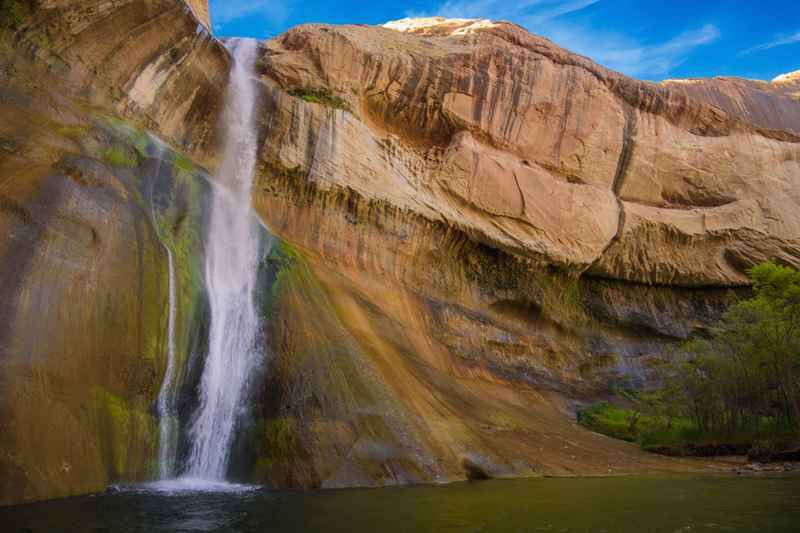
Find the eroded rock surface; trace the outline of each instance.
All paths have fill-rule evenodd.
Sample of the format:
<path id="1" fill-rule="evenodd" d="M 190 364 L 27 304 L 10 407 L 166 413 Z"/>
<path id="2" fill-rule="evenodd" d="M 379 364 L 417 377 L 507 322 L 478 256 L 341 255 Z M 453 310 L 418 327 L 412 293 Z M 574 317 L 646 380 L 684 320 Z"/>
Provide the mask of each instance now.
<path id="1" fill-rule="evenodd" d="M 271 356 L 259 397 L 235 446 L 234 477 L 281 486 L 339 487 L 464 479 L 471 475 L 561 475 L 705 469 L 710 465 L 659 458 L 583 430 L 573 420 L 575 405 L 601 397 L 617 386 L 646 386 L 680 341 L 711 328 L 753 264 L 769 257 L 796 266 L 800 260 L 800 149 L 794 76 L 766 83 L 727 79 L 655 84 L 628 79 L 506 22 L 430 19 L 380 27 L 308 25 L 263 44 L 259 70 L 262 140 L 254 202 L 264 222 L 280 239 L 262 267 L 278 272 L 259 296 Z M 97 1 L 41 0 L 16 25 L 0 30 L 0 271 L 0 504 L 100 490 L 106 483 L 153 478 L 157 436 L 154 404 L 165 366 L 167 248 L 180 266 L 178 280 L 183 431 L 190 416 L 206 325 L 201 266 L 206 174 L 174 149 L 213 172 L 218 156 L 217 125 L 231 59 L 224 46 L 208 32 L 207 4 L 200 0 Z M 158 133 L 172 148 L 159 148 L 142 130 Z"/>
<path id="2" fill-rule="evenodd" d="M 195 164 L 121 121 L 120 117 L 158 131 L 170 142 L 202 160 L 201 152 L 214 144 L 213 122 L 226 81 L 227 57 L 222 46 L 198 28 L 198 22 L 182 2 L 73 2 L 42 1 L 15 27 L 0 29 L 0 341 L 0 505 L 100 491 L 113 482 L 150 480 L 157 473 L 158 423 L 154 404 L 166 365 L 168 300 L 168 248 L 172 252 L 177 272 L 176 349 L 183 363 L 197 347 L 204 308 L 200 267 L 203 211 L 208 186 Z"/>
<path id="3" fill-rule="evenodd" d="M 505 22 L 428 20 L 377 27 L 304 25 L 266 44 L 263 67 L 265 136 L 256 206 L 271 229 L 299 250 L 304 267 L 292 267 L 277 288 L 280 319 L 273 323 L 274 361 L 262 411 L 266 438 L 254 479 L 284 486 L 350 486 L 464 478 L 475 463 L 491 476 L 618 472 L 692 467 L 658 462 L 587 438 L 578 428 L 559 426 L 574 404 L 615 387 L 644 386 L 682 340 L 708 330 L 734 295 L 729 289 L 747 284 L 745 269 L 767 258 L 798 264 L 798 138 L 794 129 L 728 111 L 701 97 L 620 76 Z M 297 324 L 289 317 L 314 315 L 310 308 L 326 309 L 325 318 Z"/>
<path id="4" fill-rule="evenodd" d="M 689 286 L 732 286 L 746 283 L 745 268 L 770 256 L 798 266 L 800 227 L 797 222 L 800 151 L 796 102 L 790 94 L 791 83 L 756 84 L 733 101 L 716 98 L 744 80 L 654 84 L 625 78 L 511 24 L 482 21 L 433 21 L 378 27 L 304 25 L 267 44 L 265 77 L 285 89 L 327 86 L 349 102 L 353 113 L 308 109 L 283 98 L 276 103 L 264 152 L 288 168 L 309 169 L 311 178 L 329 185 L 348 188 L 416 212 L 431 220 L 444 220 L 485 243 L 561 268 L 624 281 Z"/>

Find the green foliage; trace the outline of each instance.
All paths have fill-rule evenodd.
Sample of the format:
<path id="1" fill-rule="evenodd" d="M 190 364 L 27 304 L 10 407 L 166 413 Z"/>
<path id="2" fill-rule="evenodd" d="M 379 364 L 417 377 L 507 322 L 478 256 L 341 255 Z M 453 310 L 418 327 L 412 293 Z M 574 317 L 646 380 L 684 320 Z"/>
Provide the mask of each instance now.
<path id="1" fill-rule="evenodd" d="M 639 413 L 615 407 L 605 402 L 600 402 L 578 413 L 578 420 L 580 424 L 599 433 L 604 434 L 622 440 L 632 442 L 636 441 L 638 437 Z"/>
<path id="2" fill-rule="evenodd" d="M 141 160 L 149 159 L 150 155 L 151 140 L 146 131 L 134 127 L 119 118 L 102 115 L 98 115 L 98 123 L 107 135 L 106 143 L 112 144 L 112 148 L 107 150 L 110 159 L 122 163 L 116 166 L 137 166 Z M 103 159 L 109 159 L 104 155 Z M 108 160 L 109 164 L 115 164 Z"/>
<path id="3" fill-rule="evenodd" d="M 749 271 L 753 284 L 753 295 L 730 306 L 708 338 L 696 338 L 685 344 L 673 363 L 662 368 L 663 388 L 647 393 L 626 391 L 618 396 L 633 407 L 624 409 L 604 403 L 594 405 L 579 414 L 580 423 L 596 431 L 620 439 L 639 442 L 645 448 L 671 447 L 685 448 L 710 443 L 745 445 L 758 449 L 778 449 L 789 445 L 800 437 L 800 271 L 769 262 L 758 265 Z"/>
<path id="4" fill-rule="evenodd" d="M 261 315 L 267 317 L 271 315 L 273 305 L 277 301 L 280 291 L 285 285 L 287 280 L 294 276 L 298 282 L 302 277 L 297 274 L 306 272 L 308 268 L 301 254 L 293 247 L 285 241 L 276 239 L 273 243 L 269 253 L 261 264 L 260 268 L 265 271 L 269 290 L 262 293 L 260 300 Z"/>
<path id="5" fill-rule="evenodd" d="M 119 146 L 113 146 L 102 150 L 101 154 L 103 161 L 112 166 L 131 168 L 138 166 L 138 160 L 136 156 L 128 150 Z"/>
<path id="6" fill-rule="evenodd" d="M 675 395 L 675 400 L 703 433 L 752 434 L 754 439 L 768 438 L 776 434 L 797 431 L 800 420 L 800 310 L 800 272 L 769 262 L 754 267 L 749 273 L 753 281 L 753 297 L 731 305 L 709 339 L 695 339 L 687 344 L 683 354 L 669 376 L 668 385 Z"/>
<path id="7" fill-rule="evenodd" d="M 136 152 L 137 156 L 143 159 L 149 158 L 148 149 L 151 141 L 145 132 L 135 129 L 128 140 L 131 145 Z"/>
<path id="8" fill-rule="evenodd" d="M 174 162 L 175 167 L 179 170 L 180 173 L 191 174 L 195 172 L 195 165 L 187 157 L 180 155 L 176 155 Z"/>
<path id="9" fill-rule="evenodd" d="M 0 0 L 0 28 L 15 28 L 19 27 L 26 17 L 32 10 L 32 2 L 24 0 Z"/>
<path id="10" fill-rule="evenodd" d="M 290 90 L 290 94 L 303 100 L 310 103 L 315 103 L 327 106 L 332 108 L 350 111 L 350 107 L 346 101 L 333 93 L 330 89 L 322 87 L 316 88 L 307 87 Z"/>
<path id="11" fill-rule="evenodd" d="M 578 419 L 580 424 L 594 431 L 611 437 L 630 442 L 637 442 L 645 448 L 650 448 L 676 445 L 691 439 L 694 435 L 694 427 L 690 419 L 673 417 L 660 414 L 647 414 L 641 410 L 620 408 L 604 401 L 593 405 L 586 409 L 579 412 Z"/>

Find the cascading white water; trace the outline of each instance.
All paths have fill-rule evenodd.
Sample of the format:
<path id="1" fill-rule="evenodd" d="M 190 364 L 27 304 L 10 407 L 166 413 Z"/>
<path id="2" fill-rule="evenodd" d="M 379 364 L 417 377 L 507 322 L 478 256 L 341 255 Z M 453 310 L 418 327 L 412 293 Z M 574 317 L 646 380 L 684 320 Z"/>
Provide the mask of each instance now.
<path id="1" fill-rule="evenodd" d="M 233 44 L 233 62 L 223 116 L 225 140 L 224 154 L 214 189 L 206 250 L 205 276 L 211 311 L 209 348 L 200 385 L 200 404 L 190 430 L 191 448 L 186 476 L 210 480 L 223 480 L 226 473 L 237 420 L 247 399 L 247 383 L 260 363 L 261 355 L 257 347 L 259 324 L 254 297 L 259 256 L 259 226 L 251 205 L 251 188 L 257 152 L 257 132 L 255 118 L 257 92 L 253 77 L 257 46 L 254 40 L 236 40 Z"/>
<path id="2" fill-rule="evenodd" d="M 176 458 L 178 421 L 175 406 L 176 349 L 175 343 L 176 299 L 175 266 L 172 251 L 164 241 L 163 236 L 159 234 L 159 238 L 168 258 L 168 304 L 167 345 L 167 365 L 162 382 L 157 401 L 157 408 L 159 419 L 159 479 L 168 479 L 174 475 Z M 150 134 L 150 139 L 155 151 L 153 156 L 157 162 L 155 172 L 151 182 L 150 201 L 152 224 L 158 234 L 159 227 L 156 211 L 153 189 L 161 174 L 162 163 L 167 151 L 166 145 L 156 137 Z"/>
<path id="3" fill-rule="evenodd" d="M 177 419 L 175 411 L 175 391 L 174 387 L 175 373 L 175 323 L 176 315 L 175 272 L 172 251 L 165 245 L 168 256 L 169 280 L 168 351 L 167 367 L 159 394 L 157 406 L 159 417 L 159 459 L 160 479 L 170 479 L 174 474 L 176 453 Z"/>

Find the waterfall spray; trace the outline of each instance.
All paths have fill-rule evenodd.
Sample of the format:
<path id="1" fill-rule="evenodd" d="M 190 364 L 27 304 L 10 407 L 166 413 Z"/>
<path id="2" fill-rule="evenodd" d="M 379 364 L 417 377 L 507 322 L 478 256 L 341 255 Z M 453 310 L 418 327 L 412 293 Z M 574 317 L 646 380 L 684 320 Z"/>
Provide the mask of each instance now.
<path id="1" fill-rule="evenodd" d="M 177 442 L 177 415 L 175 409 L 175 396 L 176 357 L 175 340 L 176 300 L 175 265 L 172 252 L 163 239 L 163 235 L 158 235 L 167 254 L 168 262 L 168 306 L 167 345 L 167 365 L 160 389 L 157 401 L 157 409 L 159 420 L 159 479 L 168 479 L 174 475 L 176 458 Z M 156 170 L 151 184 L 150 197 L 151 217 L 153 226 L 158 234 L 159 225 L 156 216 L 153 193 L 153 188 L 160 175 L 162 162 L 166 152 L 166 146 L 154 136 L 150 136 L 150 140 L 155 148 Z"/>
<path id="2" fill-rule="evenodd" d="M 175 388 L 174 390 L 175 370 L 175 321 L 176 317 L 175 272 L 173 256 L 171 250 L 165 246 L 168 256 L 169 280 L 168 349 L 167 367 L 158 398 L 159 428 L 159 467 L 160 479 L 168 479 L 174 475 L 175 466 L 177 421 L 174 407 Z"/>
<path id="3" fill-rule="evenodd" d="M 238 40 L 233 43 L 233 62 L 223 116 L 225 143 L 223 158 L 214 188 L 207 244 L 205 275 L 211 311 L 209 348 L 200 385 L 200 404 L 190 429 L 191 449 L 186 473 L 190 477 L 212 480 L 223 480 L 227 471 L 231 446 L 239 416 L 245 407 L 248 397 L 247 383 L 260 364 L 261 354 L 258 348 L 259 322 L 254 299 L 259 256 L 259 226 L 251 205 L 251 190 L 257 152 L 257 131 L 254 119 L 257 95 L 253 75 L 257 46 L 254 40 Z"/>

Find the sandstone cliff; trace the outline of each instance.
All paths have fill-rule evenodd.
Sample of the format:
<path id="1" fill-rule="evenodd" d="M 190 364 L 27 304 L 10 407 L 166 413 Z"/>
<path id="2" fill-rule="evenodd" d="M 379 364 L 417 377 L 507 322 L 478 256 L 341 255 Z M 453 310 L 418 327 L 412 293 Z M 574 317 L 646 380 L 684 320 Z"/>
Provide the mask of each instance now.
<path id="1" fill-rule="evenodd" d="M 780 76 L 769 82 L 736 78 L 722 78 L 679 80 L 669 80 L 662 83 L 671 90 L 716 106 L 733 115 L 741 116 L 753 124 L 767 128 L 784 130 L 799 134 L 798 127 L 800 123 L 800 110 L 797 105 L 800 100 L 800 70 Z"/>
<path id="2" fill-rule="evenodd" d="M 208 0 L 186 0 L 187 5 L 192 9 L 195 16 L 205 27 L 207 30 L 211 30 L 211 21 L 209 13 Z"/>
<path id="3" fill-rule="evenodd" d="M 255 205 L 272 230 L 302 251 L 303 267 L 291 262 L 277 304 L 281 317 L 273 326 L 275 360 L 262 410 L 269 442 L 258 461 L 257 478 L 279 485 L 341 486 L 459 478 L 465 461 L 476 461 L 492 475 L 591 473 L 659 468 L 627 450 L 629 463 L 573 428 L 557 429 L 570 402 L 612 388 L 647 383 L 651 368 L 670 356 L 678 341 L 709 328 L 732 295 L 724 290 L 746 283 L 745 268 L 771 256 L 796 266 L 799 256 L 797 222 L 800 136 L 776 123 L 750 120 L 752 113 L 733 114 L 703 98 L 621 76 L 508 23 L 432 20 L 378 27 L 310 25 L 297 28 L 266 44 L 262 75 L 265 91 L 262 175 Z M 290 318 L 314 316 L 313 308 L 334 314 L 311 327 Z"/>
<path id="4" fill-rule="evenodd" d="M 508 23 L 433 20 L 388 27 L 309 25 L 262 44 L 260 67 L 262 142 L 254 205 L 278 240 L 262 266 L 270 285 L 259 294 L 272 357 L 260 381 L 262 391 L 236 444 L 235 478 L 281 486 L 353 486 L 463 479 L 476 466 L 491 475 L 591 474 L 708 468 L 706 464 L 659 459 L 576 427 L 574 406 L 607 394 L 615 387 L 647 385 L 652 367 L 670 356 L 677 343 L 712 326 L 750 265 L 768 257 L 797 266 L 800 261 L 800 136 L 792 79 L 767 84 L 734 80 L 652 84 L 623 77 Z M 110 482 L 148 479 L 155 475 L 155 399 L 165 368 L 167 249 L 178 259 L 182 421 L 190 418 L 207 322 L 201 278 L 207 173 L 217 165 L 217 124 L 231 57 L 209 31 L 205 1 L 44 1 L 24 3 L 23 15 L 0 33 L 0 230 L 0 423 L 9 430 L 0 435 L 0 504 L 99 490 Z M 162 147 L 143 131 L 155 132 L 173 148 Z"/>
<path id="5" fill-rule="evenodd" d="M 317 181 L 351 189 L 435 220 L 444 220 L 489 245 L 569 271 L 628 281 L 686 286 L 730 286 L 745 283 L 744 269 L 770 256 L 797 266 L 800 257 L 797 184 L 800 154 L 796 126 L 796 103 L 780 90 L 737 102 L 748 111 L 736 115 L 712 104 L 712 91 L 696 95 L 689 86 L 656 85 L 623 77 L 508 23 L 441 23 L 435 20 L 400 32 L 389 28 L 310 26 L 298 27 L 268 45 L 265 75 L 285 89 L 327 86 L 348 101 L 353 111 L 314 124 L 324 153 L 311 152 L 305 135 L 286 136 L 286 124 L 297 124 L 298 112 L 283 120 L 270 119 L 277 140 L 264 148 L 286 167 L 302 166 Z M 793 112 L 763 114 L 764 100 L 789 108 Z M 292 107 L 280 100 L 276 113 L 282 117 L 292 113 Z"/>
<path id="6" fill-rule="evenodd" d="M 5 20 L 0 32 L 0 295 L 0 505 L 96 491 L 116 481 L 152 479 L 159 436 L 153 404 L 165 369 L 168 268 L 167 249 L 171 250 L 179 270 L 176 276 L 180 298 L 177 329 L 178 351 L 187 358 L 196 342 L 204 308 L 198 265 L 205 177 L 191 162 L 113 117 L 122 117 L 155 130 L 200 161 L 214 143 L 214 120 L 225 86 L 228 57 L 223 46 L 201 30 L 190 11 L 180 2 L 73 2 L 63 1 L 16 2 L 18 19 Z"/>

